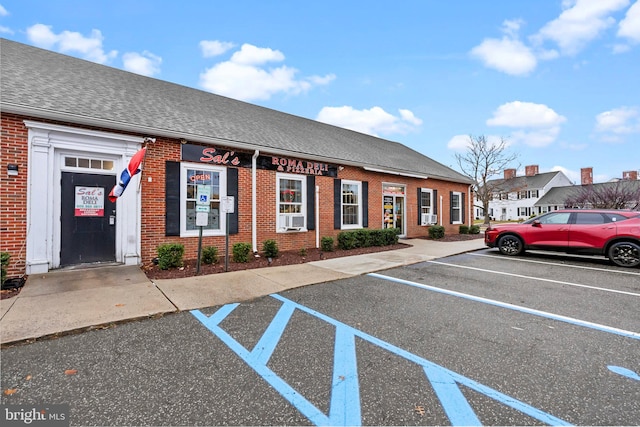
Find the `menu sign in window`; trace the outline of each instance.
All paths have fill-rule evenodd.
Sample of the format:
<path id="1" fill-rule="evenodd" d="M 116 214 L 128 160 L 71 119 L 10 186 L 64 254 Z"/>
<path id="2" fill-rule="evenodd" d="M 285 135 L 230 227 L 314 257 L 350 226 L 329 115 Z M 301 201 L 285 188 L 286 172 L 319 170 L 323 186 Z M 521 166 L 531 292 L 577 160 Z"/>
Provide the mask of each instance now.
<path id="1" fill-rule="evenodd" d="M 104 211 L 105 189 L 101 187 L 93 187 L 75 186 L 75 217 L 104 217 Z"/>

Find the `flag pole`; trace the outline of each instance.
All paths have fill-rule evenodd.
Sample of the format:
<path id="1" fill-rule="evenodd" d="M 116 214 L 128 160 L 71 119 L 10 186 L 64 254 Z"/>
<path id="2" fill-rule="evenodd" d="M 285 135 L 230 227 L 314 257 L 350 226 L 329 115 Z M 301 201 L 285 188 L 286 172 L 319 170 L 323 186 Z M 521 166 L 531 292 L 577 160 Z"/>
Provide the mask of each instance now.
<path id="1" fill-rule="evenodd" d="M 148 145 L 149 139 L 145 137 L 143 149 L 144 147 L 145 149 L 143 157 L 143 158 L 141 162 L 140 171 L 140 175 L 137 192 L 140 193 L 141 191 L 141 186 L 143 175 L 146 157 L 149 143 Z"/>

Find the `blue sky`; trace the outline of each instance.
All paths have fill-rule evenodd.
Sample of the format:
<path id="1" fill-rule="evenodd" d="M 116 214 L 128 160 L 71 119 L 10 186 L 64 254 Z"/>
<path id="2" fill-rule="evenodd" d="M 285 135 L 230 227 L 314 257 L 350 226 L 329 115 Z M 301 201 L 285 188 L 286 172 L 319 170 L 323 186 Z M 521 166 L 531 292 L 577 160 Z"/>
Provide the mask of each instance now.
<path id="1" fill-rule="evenodd" d="M 326 122 L 402 143 L 456 170 L 455 153 L 463 150 L 470 135 L 484 135 L 492 140 L 507 139 L 510 151 L 518 154 L 519 175 L 526 165 L 539 165 L 540 173 L 558 169 L 579 184 L 581 167 L 593 167 L 595 183 L 622 177 L 622 172 L 640 169 L 640 0 L 495 0 L 301 1 L 25 0 L 0 0 L 0 36 L 5 38 L 241 100 L 299 116 Z"/>

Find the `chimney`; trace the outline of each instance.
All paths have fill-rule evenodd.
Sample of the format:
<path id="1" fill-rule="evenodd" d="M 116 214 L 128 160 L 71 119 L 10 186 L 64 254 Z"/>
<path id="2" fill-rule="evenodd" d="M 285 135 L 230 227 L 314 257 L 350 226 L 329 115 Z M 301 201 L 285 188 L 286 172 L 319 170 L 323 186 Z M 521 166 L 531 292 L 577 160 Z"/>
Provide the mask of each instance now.
<path id="1" fill-rule="evenodd" d="M 638 172 L 636 171 L 627 171 L 623 172 L 623 180 L 638 180 Z"/>
<path id="2" fill-rule="evenodd" d="M 516 169 L 514 168 L 512 169 L 505 169 L 504 172 L 504 179 L 506 180 L 511 179 L 516 177 Z"/>
<path id="3" fill-rule="evenodd" d="M 525 175 L 528 176 L 533 176 L 538 174 L 539 172 L 539 166 L 537 165 L 530 165 L 525 167 Z"/>
<path id="4" fill-rule="evenodd" d="M 587 168 L 581 168 L 581 185 L 589 185 L 593 184 L 593 170 L 592 166 Z"/>

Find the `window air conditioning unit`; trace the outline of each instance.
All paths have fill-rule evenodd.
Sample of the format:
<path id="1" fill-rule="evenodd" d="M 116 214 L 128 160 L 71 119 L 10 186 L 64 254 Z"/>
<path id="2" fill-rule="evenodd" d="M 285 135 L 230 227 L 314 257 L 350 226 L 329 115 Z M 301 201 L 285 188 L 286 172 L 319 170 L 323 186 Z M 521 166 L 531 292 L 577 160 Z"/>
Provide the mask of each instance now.
<path id="1" fill-rule="evenodd" d="M 305 219 L 303 215 L 289 215 L 285 214 L 283 215 L 279 215 L 279 228 L 289 230 L 299 230 L 303 228 Z"/>
<path id="2" fill-rule="evenodd" d="M 422 214 L 421 217 L 421 225 L 432 225 L 437 224 L 437 215 L 429 214 Z"/>

